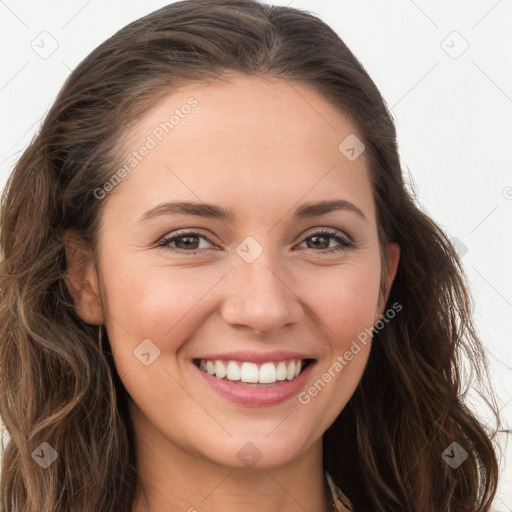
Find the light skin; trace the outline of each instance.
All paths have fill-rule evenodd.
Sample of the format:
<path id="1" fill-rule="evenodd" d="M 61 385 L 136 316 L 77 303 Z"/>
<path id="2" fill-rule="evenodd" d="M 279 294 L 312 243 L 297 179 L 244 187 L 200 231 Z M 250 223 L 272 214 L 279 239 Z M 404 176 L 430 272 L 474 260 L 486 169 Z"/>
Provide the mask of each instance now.
<path id="1" fill-rule="evenodd" d="M 163 120 L 193 96 L 199 103 L 136 166 L 105 200 L 96 265 L 78 265 L 83 250 L 70 233 L 66 239 L 70 276 L 80 317 L 89 324 L 105 324 L 118 373 L 133 401 L 131 406 L 140 481 L 151 512 L 188 511 L 287 512 L 328 510 L 322 463 L 322 436 L 352 396 L 363 374 L 371 346 L 370 342 L 305 406 L 294 397 L 274 406 L 250 407 L 230 402 L 206 384 L 191 360 L 199 355 L 239 350 L 262 352 L 289 350 L 310 354 L 316 361 L 303 390 L 307 390 L 343 355 L 361 332 L 375 324 L 383 312 L 399 259 L 399 248 L 394 244 L 386 248 L 390 265 L 382 277 L 374 203 L 365 153 L 352 162 L 337 149 L 341 141 L 357 131 L 345 115 L 312 88 L 278 79 L 232 75 L 229 82 L 218 80 L 210 84 L 191 85 L 171 93 L 140 120 L 125 141 L 134 152 Z M 140 223 L 138 218 L 157 204 L 170 201 L 210 203 L 233 210 L 236 218 L 230 221 L 184 214 L 162 215 Z M 364 218 L 348 208 L 294 221 L 293 212 L 303 204 L 343 198 L 362 211 Z M 250 264 L 237 253 L 236 248 L 250 235 L 264 251 Z M 133 352 L 147 338 L 160 349 L 160 355 L 146 367 Z M 253 466 L 247 466 L 236 454 L 250 441 L 262 456 Z M 177 230 L 195 229 L 210 240 L 190 235 L 158 248 L 157 243 Z M 355 247 L 343 247 L 333 236 L 314 235 L 326 227 L 354 242 Z M 146 512 L 139 487 L 132 512 Z M 381 276 L 386 284 L 386 296 L 378 296 Z"/>

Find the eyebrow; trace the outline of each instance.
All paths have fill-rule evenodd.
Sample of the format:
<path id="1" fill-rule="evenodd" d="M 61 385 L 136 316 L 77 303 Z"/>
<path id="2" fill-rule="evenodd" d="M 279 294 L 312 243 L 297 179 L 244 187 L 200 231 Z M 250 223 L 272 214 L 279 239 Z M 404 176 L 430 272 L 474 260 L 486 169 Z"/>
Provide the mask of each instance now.
<path id="1" fill-rule="evenodd" d="M 218 205 L 195 202 L 168 202 L 162 203 L 147 211 L 137 219 L 139 223 L 164 215 L 177 214 L 183 214 L 216 219 L 227 221 L 234 221 L 236 217 L 235 212 L 231 209 L 226 209 Z M 364 220 L 368 221 L 362 210 L 353 204 L 343 199 L 336 199 L 303 204 L 295 210 L 293 217 L 294 221 L 326 214 L 335 211 L 347 211 L 355 213 Z"/>

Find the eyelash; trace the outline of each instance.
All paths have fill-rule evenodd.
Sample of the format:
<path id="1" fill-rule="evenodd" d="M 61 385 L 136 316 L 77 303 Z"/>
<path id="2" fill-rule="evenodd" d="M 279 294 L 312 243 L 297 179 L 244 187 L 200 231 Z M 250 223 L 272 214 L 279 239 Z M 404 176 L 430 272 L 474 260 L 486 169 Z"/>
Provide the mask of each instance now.
<path id="1" fill-rule="evenodd" d="M 339 252 L 349 248 L 355 247 L 355 243 L 351 241 L 348 237 L 341 236 L 338 231 L 325 228 L 311 233 L 300 242 L 302 243 L 309 238 L 316 236 L 326 236 L 332 238 L 338 242 L 343 247 L 326 249 L 318 251 L 313 251 L 323 254 Z M 169 243 L 176 241 L 178 239 L 188 237 L 197 237 L 205 239 L 211 244 L 214 244 L 208 237 L 196 231 L 183 231 L 168 237 L 163 238 L 158 244 L 158 247 L 167 249 L 180 254 L 190 254 L 195 255 L 202 250 L 188 251 L 172 248 L 169 247 Z"/>

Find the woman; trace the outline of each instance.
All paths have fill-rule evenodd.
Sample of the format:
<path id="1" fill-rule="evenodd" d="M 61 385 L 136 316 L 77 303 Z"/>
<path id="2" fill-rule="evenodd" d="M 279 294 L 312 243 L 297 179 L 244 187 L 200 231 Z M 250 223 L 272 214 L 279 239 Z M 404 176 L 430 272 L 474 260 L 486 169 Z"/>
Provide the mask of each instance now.
<path id="1" fill-rule="evenodd" d="M 2 461 L 2 510 L 7 511 L 254 511 L 488 511 L 496 490 L 497 462 L 492 438 L 464 403 L 460 356 L 485 377 L 485 356 L 472 324 L 467 288 L 458 258 L 442 230 L 413 202 L 402 181 L 394 124 L 374 83 L 341 39 L 320 19 L 296 9 L 266 6 L 251 0 L 191 0 L 174 3 L 128 25 L 92 52 L 70 75 L 37 136 L 18 161 L 2 197 L 1 224 L 2 261 L 0 323 L 2 386 L 0 413 L 11 436 Z M 491 391 L 484 397 L 497 415 Z"/>

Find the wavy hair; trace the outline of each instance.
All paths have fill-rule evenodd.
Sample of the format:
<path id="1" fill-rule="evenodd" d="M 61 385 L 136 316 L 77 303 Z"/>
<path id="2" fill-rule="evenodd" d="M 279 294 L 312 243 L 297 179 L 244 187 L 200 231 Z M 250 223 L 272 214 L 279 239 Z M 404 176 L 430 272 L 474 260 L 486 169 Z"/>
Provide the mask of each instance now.
<path id="1" fill-rule="evenodd" d="M 79 235 L 95 259 L 101 210 L 106 201 L 97 200 L 94 191 L 108 181 L 124 160 L 127 133 L 140 117 L 178 86 L 215 80 L 225 71 L 274 77 L 314 88 L 344 113 L 358 129 L 367 151 L 381 250 L 393 241 L 401 247 L 400 263 L 387 303 L 403 305 L 402 311 L 382 329 L 375 332 L 366 370 L 352 398 L 323 436 L 324 466 L 358 512 L 487 511 L 496 492 L 498 469 L 495 434 L 464 403 L 470 380 L 462 372 L 466 367 L 498 423 L 498 408 L 490 386 L 485 353 L 473 325 L 469 289 L 461 263 L 444 231 L 421 209 L 402 176 L 393 119 L 378 89 L 356 57 L 330 27 L 311 13 L 291 8 L 266 5 L 253 0 L 189 0 L 173 3 L 127 25 L 89 54 L 68 77 L 40 129 L 14 167 L 1 198 L 0 337 L 0 413 L 10 437 L 2 459 L 0 507 L 5 512 L 131 511 L 137 480 L 133 432 L 128 410 L 129 396 L 115 370 L 112 354 L 98 343 L 98 327 L 84 323 L 77 314 L 67 279 L 67 263 L 63 234 L 68 228 Z M 33 461 L 33 453 L 45 441 L 58 452 L 58 459 L 45 470 Z M 441 455 L 455 441 L 470 455 L 465 462 L 453 470 Z"/>

